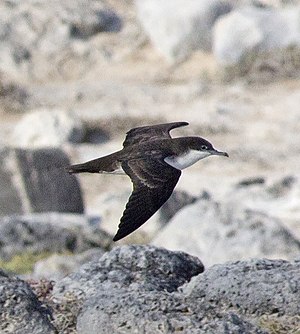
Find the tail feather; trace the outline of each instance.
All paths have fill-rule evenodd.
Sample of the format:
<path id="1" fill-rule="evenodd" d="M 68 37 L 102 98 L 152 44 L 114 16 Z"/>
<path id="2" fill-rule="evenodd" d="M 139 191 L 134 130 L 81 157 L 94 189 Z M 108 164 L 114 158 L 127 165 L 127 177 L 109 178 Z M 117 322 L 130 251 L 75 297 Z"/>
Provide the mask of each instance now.
<path id="1" fill-rule="evenodd" d="M 110 173 L 114 171 L 118 166 L 117 167 L 118 163 L 117 157 L 115 152 L 113 154 L 95 159 L 84 163 L 78 164 L 73 165 L 66 167 L 66 171 L 70 174 L 81 173 L 85 172 L 92 173 L 98 173 L 105 172 Z M 113 155 L 115 155 L 113 158 L 115 159 L 111 159 Z"/>
<path id="2" fill-rule="evenodd" d="M 93 173 L 97 173 L 99 172 L 99 168 L 91 168 L 87 163 L 84 163 L 80 164 L 73 165 L 66 167 L 66 171 L 70 174 L 81 173 L 86 172 Z"/>

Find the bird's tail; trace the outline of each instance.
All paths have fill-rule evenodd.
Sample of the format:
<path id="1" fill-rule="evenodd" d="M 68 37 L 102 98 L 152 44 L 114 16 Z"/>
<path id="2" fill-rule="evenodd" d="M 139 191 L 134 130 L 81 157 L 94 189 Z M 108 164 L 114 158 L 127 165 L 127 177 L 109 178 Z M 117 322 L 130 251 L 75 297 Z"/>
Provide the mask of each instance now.
<path id="1" fill-rule="evenodd" d="M 83 163 L 79 164 L 77 164 L 66 167 L 66 171 L 71 174 L 87 172 L 90 173 L 110 173 L 114 172 L 115 169 L 118 168 L 118 152 L 102 157 Z"/>

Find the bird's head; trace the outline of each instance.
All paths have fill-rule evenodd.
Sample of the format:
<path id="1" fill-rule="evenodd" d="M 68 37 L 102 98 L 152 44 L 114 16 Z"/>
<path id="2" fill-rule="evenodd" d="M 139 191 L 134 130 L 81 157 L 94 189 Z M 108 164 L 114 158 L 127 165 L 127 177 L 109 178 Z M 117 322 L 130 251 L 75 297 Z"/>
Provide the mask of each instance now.
<path id="1" fill-rule="evenodd" d="M 227 152 L 219 151 L 214 148 L 212 144 L 205 139 L 200 137 L 190 137 L 190 143 L 189 145 L 190 149 L 200 151 L 198 152 L 203 154 L 203 158 L 210 155 L 216 155 L 229 157 L 228 153 Z"/>

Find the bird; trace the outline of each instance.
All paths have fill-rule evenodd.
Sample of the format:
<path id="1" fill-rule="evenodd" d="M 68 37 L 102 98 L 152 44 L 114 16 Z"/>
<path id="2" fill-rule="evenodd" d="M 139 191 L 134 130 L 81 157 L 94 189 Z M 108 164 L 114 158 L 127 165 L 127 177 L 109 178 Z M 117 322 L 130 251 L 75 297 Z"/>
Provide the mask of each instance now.
<path id="1" fill-rule="evenodd" d="M 72 174 L 85 172 L 92 173 L 127 174 L 130 178 L 133 185 L 133 189 L 119 223 L 117 232 L 112 241 L 117 241 L 127 236 L 133 232 L 146 222 L 170 197 L 181 175 L 181 171 L 197 162 L 197 161 L 212 155 L 224 156 L 229 157 L 228 153 L 216 150 L 211 143 L 202 137 L 190 136 L 172 138 L 169 132 L 173 129 L 189 125 L 188 122 L 180 121 L 182 122 L 176 122 L 144 126 L 134 128 L 128 131 L 124 140 L 122 149 L 111 154 L 83 163 L 72 165 L 67 168 L 68 173 Z"/>

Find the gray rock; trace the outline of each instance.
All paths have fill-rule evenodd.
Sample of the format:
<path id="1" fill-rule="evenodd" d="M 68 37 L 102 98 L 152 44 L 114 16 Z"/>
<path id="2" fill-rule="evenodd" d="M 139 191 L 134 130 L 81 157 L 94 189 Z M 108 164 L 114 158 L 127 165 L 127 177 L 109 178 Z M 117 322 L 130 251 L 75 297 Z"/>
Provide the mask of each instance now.
<path id="1" fill-rule="evenodd" d="M 20 149 L 15 151 L 16 162 L 18 167 L 22 184 L 20 188 L 23 186 L 26 194 L 28 204 L 27 211 L 32 212 L 42 212 L 46 211 L 78 213 L 83 213 L 84 209 L 80 186 L 76 178 L 66 172 L 64 168 L 70 164 L 69 159 L 62 150 L 56 149 L 22 150 Z"/>
<path id="2" fill-rule="evenodd" d="M 56 147 L 66 142 L 71 142 L 75 143 L 84 140 L 85 130 L 83 124 L 78 118 L 62 110 L 54 109 L 41 109 L 25 114 L 15 128 L 12 135 L 12 146 L 20 148 L 35 148 Z"/>
<path id="3" fill-rule="evenodd" d="M 278 313 L 280 315 L 299 315 L 300 311 L 300 288 L 299 284 L 300 280 L 300 262 L 289 262 L 281 260 L 253 259 L 249 261 L 241 261 L 219 265 L 215 265 L 211 267 L 201 275 L 194 278 L 181 289 L 187 298 L 193 299 L 195 303 L 210 303 L 219 306 L 233 307 L 240 310 L 238 311 L 257 315 Z"/>
<path id="4" fill-rule="evenodd" d="M 129 292 L 123 289 L 113 289 L 99 292 L 87 300 L 78 316 L 77 325 L 78 334 L 143 333 L 143 334 L 170 333 L 180 333 L 203 334 L 210 333 L 219 334 L 230 333 L 234 334 L 243 333 L 261 334 L 266 333 L 253 325 L 234 312 L 228 313 L 217 312 L 212 309 L 208 310 L 203 305 L 194 303 L 192 300 L 186 300 L 176 293 L 169 293 L 165 291 L 139 291 Z"/>
<path id="5" fill-rule="evenodd" d="M 209 50 L 211 46 L 211 31 L 214 24 L 218 18 L 231 10 L 231 6 L 225 1 L 214 0 L 212 1 L 203 1 L 191 0 L 187 2 L 183 0 L 169 1 L 162 2 L 158 0 L 136 0 L 136 4 L 138 13 L 138 17 L 147 34 L 157 49 L 171 62 L 180 61 L 190 55 L 196 49 Z"/>
<path id="6" fill-rule="evenodd" d="M 76 178 L 68 174 L 63 168 L 71 164 L 68 157 L 61 149 L 51 149 L 27 150 L 4 149 L 0 151 L 0 155 L 2 159 L 0 178 L 0 215 L 5 215 L 36 212 L 61 212 L 82 213 L 84 210 L 80 186 Z"/>
<path id="7" fill-rule="evenodd" d="M 0 257 L 3 259 L 8 259 L 14 255 L 26 252 L 40 253 L 41 252 L 66 252 L 66 251 L 78 253 L 94 247 L 99 247 L 106 250 L 110 247 L 111 237 L 99 228 L 98 224 L 96 224 L 94 218 L 89 218 L 83 215 L 48 213 L 46 214 L 36 214 L 25 216 L 17 216 L 5 217 L 0 219 Z"/>
<path id="8" fill-rule="evenodd" d="M 27 283 L 15 277 L 9 277 L 0 271 L 0 333 L 23 334 L 52 334 L 57 333 L 50 321 L 51 315 L 51 311 L 39 302 L 37 298 Z"/>
<path id="9" fill-rule="evenodd" d="M 37 261 L 34 266 L 34 271 L 30 276 L 36 279 L 46 278 L 49 280 L 57 280 L 62 278 L 67 275 L 76 270 L 82 265 L 94 259 L 99 259 L 104 253 L 104 249 L 94 248 L 85 251 L 82 253 L 70 255 L 64 255 L 54 254 L 46 259 Z"/>
<path id="10" fill-rule="evenodd" d="M 280 221 L 254 209 L 248 209 L 242 204 L 238 204 L 241 199 L 237 194 L 236 200 L 232 202 L 232 198 L 228 203 L 218 203 L 212 200 L 199 200 L 195 203 L 184 208 L 175 215 L 174 217 L 152 242 L 153 245 L 166 247 L 171 250 L 180 250 L 202 258 L 205 264 L 210 265 L 231 260 L 247 259 L 253 257 L 263 257 L 292 259 L 296 258 L 299 253 L 300 247 L 300 241 L 282 225 Z"/>
<path id="11" fill-rule="evenodd" d="M 78 271 L 73 273 L 61 280 L 55 285 L 53 293 L 56 298 L 62 297 L 66 293 L 70 293 L 87 298 L 99 290 L 104 291 L 120 288 L 165 291 L 174 291 L 181 285 L 193 276 L 203 272 L 204 268 L 200 260 L 187 254 L 180 252 L 172 252 L 152 246 L 133 245 L 117 247 L 108 253 L 104 254 L 100 259 L 94 260 L 82 266 Z"/>
<path id="12" fill-rule="evenodd" d="M 272 50 L 284 49 L 292 46 L 300 47 L 300 30 L 299 26 L 300 18 L 300 6 L 292 6 L 294 7 L 280 9 L 249 7 L 238 9 L 219 19 L 214 28 L 213 47 L 214 54 L 219 63 L 226 66 L 240 63 L 245 57 Z"/>
<path id="13" fill-rule="evenodd" d="M 13 165 L 15 161 L 12 156 L 12 152 L 9 148 L 4 148 L 0 150 L 0 158 L 2 163 L 0 165 L 0 215 L 19 214 L 23 212 L 22 197 L 16 186 L 13 170 Z"/>
<path id="14" fill-rule="evenodd" d="M 101 32 L 117 32 L 121 30 L 122 26 L 122 22 L 120 17 L 114 12 L 111 10 L 107 9 L 105 10 L 97 10 L 92 13 L 92 15 L 87 14 L 83 16 L 81 12 L 76 13 L 75 17 L 70 18 L 70 36 L 74 38 L 81 38 L 85 39 L 94 35 Z"/>

